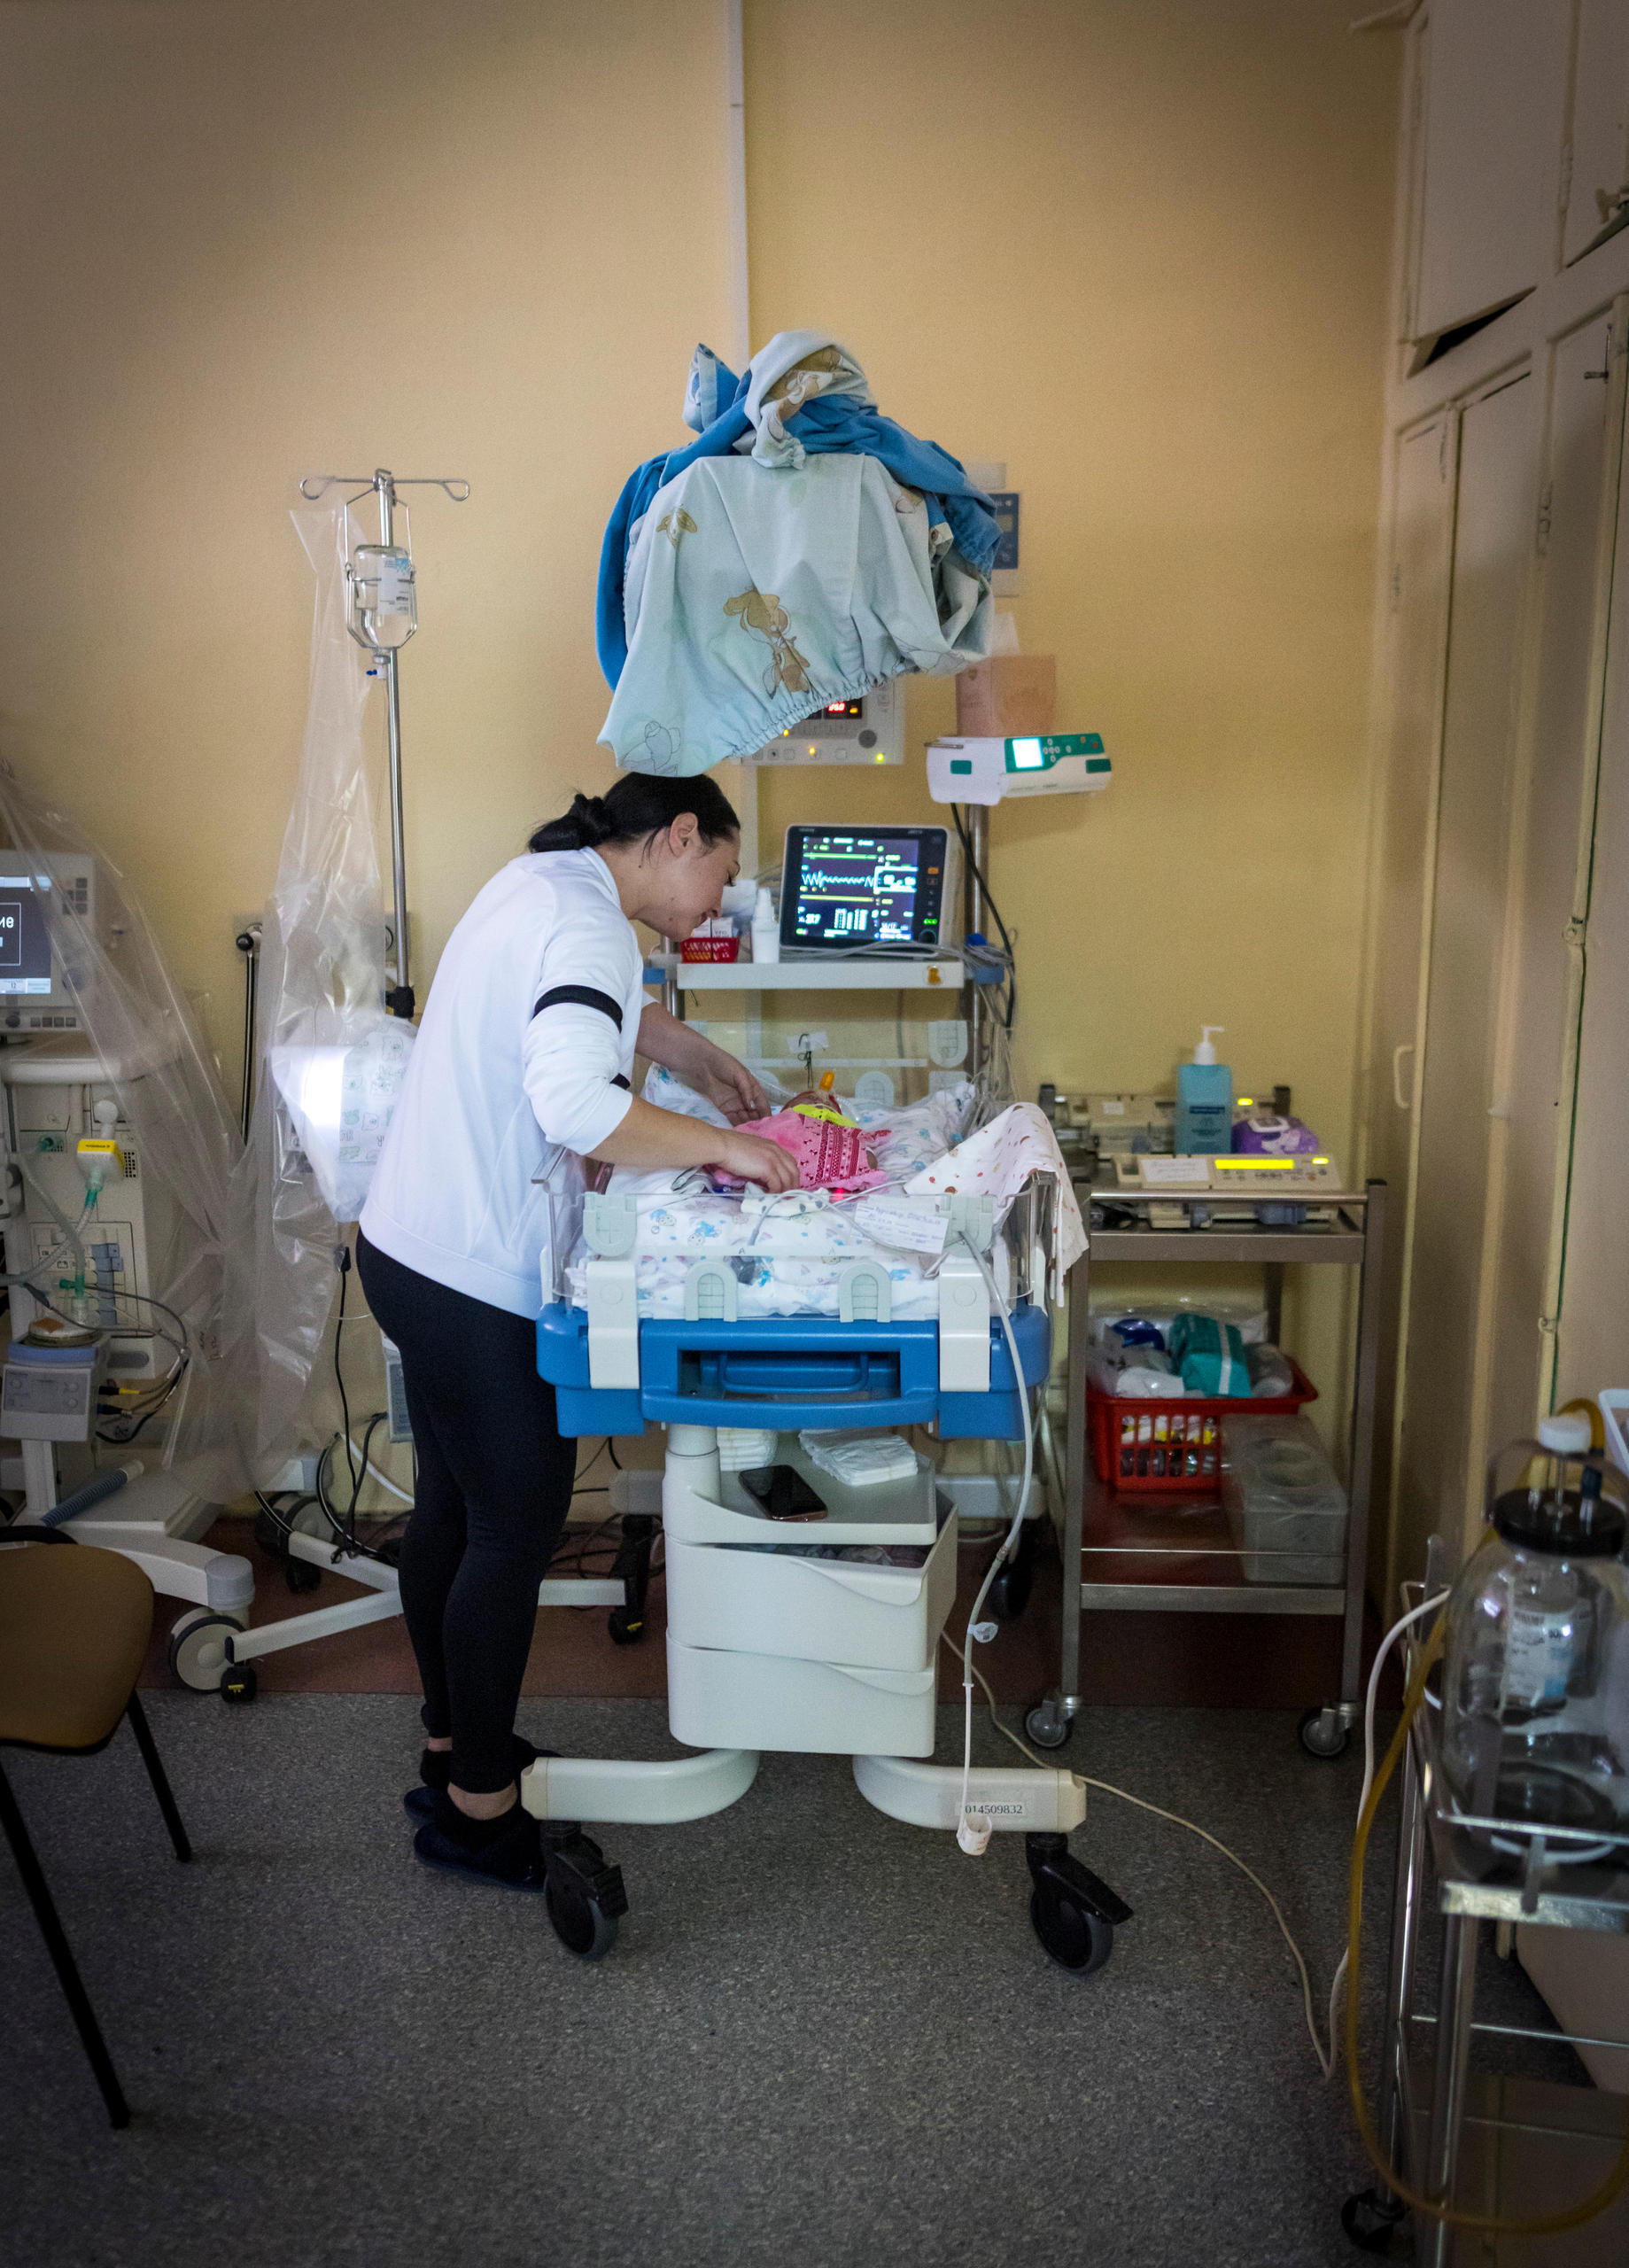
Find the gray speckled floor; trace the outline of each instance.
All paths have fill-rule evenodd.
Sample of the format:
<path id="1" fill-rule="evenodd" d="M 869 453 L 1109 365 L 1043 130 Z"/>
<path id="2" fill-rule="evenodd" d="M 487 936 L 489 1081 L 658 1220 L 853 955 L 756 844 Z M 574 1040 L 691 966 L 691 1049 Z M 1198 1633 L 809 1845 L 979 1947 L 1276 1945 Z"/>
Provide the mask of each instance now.
<path id="1" fill-rule="evenodd" d="M 175 1865 L 128 1733 L 94 1760 L 5 1756 L 136 2111 L 128 2133 L 109 2132 L 8 1857 L 0 1852 L 0 2069 L 7 2101 L 0 2167 L 0 2260 L 9 2268 L 439 2268 L 440 2264 L 758 2268 L 803 2256 L 896 2268 L 1350 2268 L 1338 2208 L 1362 2174 L 1340 2088 L 1319 2082 L 1287 1953 L 1257 1892 L 1191 1836 L 1102 1797 L 1074 1845 L 1137 1910 L 1105 1970 L 1082 1982 L 1050 1964 L 1029 1931 L 1021 1841 L 999 1839 L 982 1862 L 869 1810 L 842 1759 L 772 1757 L 734 1810 L 685 1829 L 603 1830 L 627 1877 L 632 1908 L 609 1960 L 588 1969 L 560 1949 L 537 1900 L 472 1890 L 416 1867 L 399 1799 L 416 1752 L 412 1705 L 387 1697 L 268 1697 L 240 1712 L 191 1696 L 152 1694 L 149 1708 L 198 1853 L 191 1868 Z M 1117 1710 L 1083 1719 L 1067 1760 L 1196 1818 L 1239 1849 L 1278 1894 L 1324 1994 L 1339 1947 L 1344 1862 L 1360 1767 L 1306 1760 L 1289 1713 Z M 575 1754 L 671 1752 L 659 1704 L 529 1701 L 522 1729 Z M 1375 1865 L 1373 1998 L 1387 1867 Z M 945 1712 L 940 1755 L 957 1752 L 959 1720 Z M 979 1752 L 1002 1750 L 981 1720 Z"/>

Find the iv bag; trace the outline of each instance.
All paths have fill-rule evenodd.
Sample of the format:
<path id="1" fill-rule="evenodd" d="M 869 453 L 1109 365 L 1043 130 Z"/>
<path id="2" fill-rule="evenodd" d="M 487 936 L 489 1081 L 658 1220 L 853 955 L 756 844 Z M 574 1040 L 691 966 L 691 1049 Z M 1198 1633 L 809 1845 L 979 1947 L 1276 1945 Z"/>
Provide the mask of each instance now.
<path id="1" fill-rule="evenodd" d="M 411 563 L 404 547 L 368 546 L 348 506 L 332 491 L 320 501 L 298 506 L 292 516 L 316 577 L 309 706 L 300 768 L 276 879 L 263 920 L 258 1042 L 262 1067 L 251 1133 L 257 1203 L 254 1316 L 260 1375 L 257 1457 L 261 1486 L 293 1450 L 324 1429 L 311 1413 L 312 1386 L 337 1282 L 334 1254 L 360 1210 L 413 1043 L 413 1027 L 385 1014 L 387 786 L 382 731 L 366 711 L 374 685 L 367 649 L 351 635 L 360 594 L 384 642 L 400 643 L 412 625 Z M 379 561 L 405 561 L 408 580 L 392 585 Z M 371 611 L 382 588 L 388 602 L 410 609 L 381 619 Z M 364 590 L 355 563 L 370 560 Z"/>
<path id="2" fill-rule="evenodd" d="M 410 553 L 404 546 L 360 542 L 354 547 L 346 571 L 353 636 L 373 649 L 399 649 L 414 635 L 417 626 L 415 571 Z"/>

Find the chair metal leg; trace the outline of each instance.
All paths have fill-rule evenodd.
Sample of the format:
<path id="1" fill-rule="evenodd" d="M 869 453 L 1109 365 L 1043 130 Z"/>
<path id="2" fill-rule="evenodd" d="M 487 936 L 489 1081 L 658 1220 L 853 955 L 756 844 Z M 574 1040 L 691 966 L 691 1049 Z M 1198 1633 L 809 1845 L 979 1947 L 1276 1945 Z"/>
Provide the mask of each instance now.
<path id="1" fill-rule="evenodd" d="M 136 1692 L 130 1694 L 127 1713 L 137 1744 L 159 1806 L 177 1860 L 184 1863 L 192 1858 L 192 1850 L 144 1710 Z"/>
<path id="2" fill-rule="evenodd" d="M 114 2129 L 128 2126 L 130 2111 L 24 1822 L 4 1772 L 0 1770 L 0 1823 L 4 1829 Z"/>

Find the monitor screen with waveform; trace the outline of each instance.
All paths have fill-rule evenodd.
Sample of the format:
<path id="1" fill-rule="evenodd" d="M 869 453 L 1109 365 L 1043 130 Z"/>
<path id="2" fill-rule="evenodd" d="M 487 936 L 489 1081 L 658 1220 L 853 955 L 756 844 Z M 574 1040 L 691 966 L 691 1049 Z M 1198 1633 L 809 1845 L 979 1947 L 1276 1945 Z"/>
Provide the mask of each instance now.
<path id="1" fill-rule="evenodd" d="M 845 828 L 795 826 L 787 833 L 781 899 L 782 951 L 833 953 L 933 951 L 940 945 L 947 831 L 935 827 Z"/>

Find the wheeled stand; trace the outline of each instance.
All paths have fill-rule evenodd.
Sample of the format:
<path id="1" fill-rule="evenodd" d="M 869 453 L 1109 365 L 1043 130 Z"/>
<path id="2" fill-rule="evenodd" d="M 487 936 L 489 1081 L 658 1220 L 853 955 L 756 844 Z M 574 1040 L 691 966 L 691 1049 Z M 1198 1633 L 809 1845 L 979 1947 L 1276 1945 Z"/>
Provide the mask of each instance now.
<path id="1" fill-rule="evenodd" d="M 1606 2171 L 1617 2134 L 1583 2109 L 1602 2101 L 1593 2089 L 1577 2090 L 1578 2115 L 1557 2108 L 1570 2089 L 1528 2090 L 1519 2079 L 1479 2085 L 1471 2051 L 1478 2034 L 1568 2043 L 1586 2050 L 1629 2047 L 1626 2039 L 1477 2021 L 1475 2001 L 1482 1922 L 1503 1931 L 1567 1930 L 1629 1935 L 1629 1844 L 1602 1845 L 1599 1829 L 1461 1814 L 1451 1803 L 1440 1769 L 1439 1713 L 1429 1705 L 1416 1710 L 1400 1765 L 1400 1813 L 1392 1893 L 1392 1932 L 1376 2121 L 1381 2148 L 1396 2182 L 1461 2211 L 1519 2210 L 1554 2179 L 1560 2200 L 1588 2191 L 1592 2164 Z M 1385 2178 L 1346 2199 L 1341 2225 L 1360 2251 L 1385 2256 L 1409 2207 Z M 1449 2222 L 1420 2214 L 1410 2256 L 1423 2268 L 1445 2268 L 1463 2256 L 1493 2257 L 1493 2236 L 1474 2231 L 1458 2247 Z M 1443 1917 L 1433 2012 L 1419 2010 L 1422 1923 L 1431 1904 Z M 1405 1604 L 1416 1606 L 1444 1588 L 1450 1565 L 1439 1537 L 1431 1537 L 1424 1585 L 1404 1584 Z M 1589 2259 L 1624 2258 L 1621 2202 L 1611 2221 L 1592 2227 Z M 1417 1631 L 1405 1644 L 1405 1676 L 1412 1677 L 1418 1657 Z M 1430 2035 L 1430 2062 L 1416 2053 L 1418 2031 Z"/>
<path id="2" fill-rule="evenodd" d="M 586 1317 L 555 1308 L 539 1324 L 539 1370 L 555 1384 L 562 1431 L 629 1431 L 654 1418 L 668 1427 L 661 1509 L 666 1554 L 670 1729 L 693 1754 L 662 1762 L 541 1758 L 522 1778 L 523 1800 L 579 1855 L 550 1866 L 551 1919 L 569 1949 L 592 1959 L 609 1950 L 625 1898 L 619 1869 L 605 1868 L 596 1891 L 585 1879 L 604 1859 L 577 1823 L 676 1824 L 723 1811 L 752 1786 L 763 1751 L 847 1754 L 865 1800 L 896 1820 L 955 1835 L 966 1814 L 1026 1837 L 1032 1925 L 1048 1955 L 1078 1976 L 1102 1967 L 1130 1909 L 1067 1849 L 1067 1835 L 1085 1819 L 1085 1782 L 1066 1769 L 993 1767 L 963 1768 L 934 1763 L 939 1644 L 956 1594 L 957 1518 L 925 1457 L 911 1479 L 854 1488 L 814 1466 L 799 1446 L 795 1427 L 871 1427 L 937 1421 L 942 1433 L 1009 1440 L 1022 1428 L 1020 1400 L 1047 1375 L 1051 1333 L 1039 1309 L 1015 1317 L 1021 1377 L 994 1330 L 978 1391 L 939 1393 L 937 1328 L 921 1323 L 861 1331 L 835 1323 L 640 1324 L 635 1377 L 602 1390 L 592 1380 Z M 777 1431 L 777 1458 L 807 1480 L 826 1508 L 813 1521 L 779 1521 L 718 1459 L 718 1424 Z"/>
<path id="3" fill-rule="evenodd" d="M 398 1570 L 392 1561 L 348 1549 L 320 1513 L 311 1529 L 296 1526 L 276 1541 L 290 1589 L 297 1593 L 315 1589 L 323 1573 L 336 1573 L 366 1587 L 367 1595 L 290 1615 L 250 1629 L 244 1626 L 253 1576 L 248 1560 L 234 1561 L 249 1577 L 242 1607 L 234 1612 L 206 1605 L 182 1614 L 171 1627 L 167 1659 L 179 1682 L 199 1692 L 218 1692 L 228 1704 L 246 1705 L 258 1695 L 257 1661 L 268 1654 L 394 1618 L 401 1612 Z M 609 1633 L 617 1643 L 634 1643 L 642 1633 L 656 1521 L 638 1513 L 624 1516 L 619 1552 L 609 1576 L 545 1578 L 539 1587 L 539 1604 L 609 1608 Z"/>

